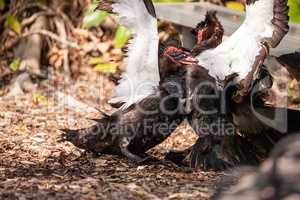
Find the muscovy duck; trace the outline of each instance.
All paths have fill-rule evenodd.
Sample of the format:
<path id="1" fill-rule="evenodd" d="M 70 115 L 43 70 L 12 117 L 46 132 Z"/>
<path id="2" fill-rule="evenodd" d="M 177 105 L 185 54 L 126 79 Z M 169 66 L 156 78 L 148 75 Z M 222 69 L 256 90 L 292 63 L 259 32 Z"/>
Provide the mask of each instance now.
<path id="1" fill-rule="evenodd" d="M 157 23 L 154 8 L 150 0 L 132 0 L 124 1 L 120 0 L 113 3 L 106 1 L 99 2 L 99 9 L 115 12 L 120 23 L 129 28 L 135 36 L 131 42 L 129 50 L 127 69 L 119 85 L 117 86 L 115 95 L 112 101 L 114 103 L 123 103 L 118 111 L 109 116 L 104 114 L 104 118 L 97 120 L 96 124 L 90 128 L 77 130 L 63 130 L 63 140 L 69 141 L 76 146 L 95 153 L 122 154 L 136 162 L 142 162 L 149 159 L 145 152 L 149 149 L 159 144 L 174 131 L 184 118 L 183 111 L 185 95 L 185 90 L 180 87 L 185 84 L 187 73 L 183 65 L 193 63 L 196 61 L 186 49 L 180 47 L 180 42 L 175 40 L 171 40 L 158 48 Z"/>
<path id="2" fill-rule="evenodd" d="M 216 86 L 210 84 L 211 90 L 206 90 L 205 93 L 194 88 L 193 95 L 193 106 L 189 121 L 193 128 L 200 136 L 191 150 L 191 167 L 203 166 L 205 168 L 222 169 L 236 164 L 247 163 L 257 163 L 267 156 L 269 151 L 277 141 L 285 135 L 284 133 L 289 133 L 300 130 L 299 126 L 296 119 L 300 119 L 300 112 L 298 111 L 281 108 L 266 106 L 264 102 L 264 96 L 266 92 L 272 85 L 272 78 L 263 66 L 264 59 L 269 55 L 269 48 L 273 48 L 277 46 L 288 31 L 288 13 L 287 0 L 260 0 L 252 1 L 248 0 L 246 8 L 246 19 L 239 29 L 225 41 L 215 48 L 204 51 L 197 56 L 200 66 L 206 68 L 210 76 L 215 80 Z M 208 85 L 199 86 L 209 87 Z M 204 97 L 204 95 L 211 95 Z"/>

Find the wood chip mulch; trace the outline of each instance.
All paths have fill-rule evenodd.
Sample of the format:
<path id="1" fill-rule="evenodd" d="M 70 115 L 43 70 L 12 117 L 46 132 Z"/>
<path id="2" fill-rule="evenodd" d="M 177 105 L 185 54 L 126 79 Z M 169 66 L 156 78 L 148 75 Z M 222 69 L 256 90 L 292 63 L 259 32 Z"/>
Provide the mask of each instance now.
<path id="1" fill-rule="evenodd" d="M 87 127 L 93 123 L 87 118 L 94 118 L 100 115 L 95 108 L 101 108 L 108 112 L 112 112 L 111 108 L 106 104 L 114 84 L 105 76 L 93 72 L 78 79 L 75 83 L 67 84 L 61 89 L 57 87 L 59 80 L 40 84 L 38 93 L 24 95 L 14 99 L 0 97 L 0 199 L 94 199 L 209 199 L 212 195 L 220 176 L 216 172 L 190 171 L 160 164 L 152 165 L 138 166 L 124 158 L 116 156 L 104 155 L 96 157 L 79 149 L 68 143 L 59 141 L 61 135 L 59 128 L 72 128 Z M 184 149 L 193 143 L 196 137 L 187 125 L 182 125 L 162 144 L 150 152 L 154 155 L 162 158 L 164 153 L 171 149 Z M 64 101 L 56 94 L 64 94 L 66 99 L 73 98 L 87 107 L 86 109 L 71 104 L 75 103 Z M 95 86 L 95 89 L 99 89 L 100 99 L 92 95 L 96 92 L 90 90 L 91 85 Z M 104 81 L 104 88 L 98 82 L 99 80 Z"/>

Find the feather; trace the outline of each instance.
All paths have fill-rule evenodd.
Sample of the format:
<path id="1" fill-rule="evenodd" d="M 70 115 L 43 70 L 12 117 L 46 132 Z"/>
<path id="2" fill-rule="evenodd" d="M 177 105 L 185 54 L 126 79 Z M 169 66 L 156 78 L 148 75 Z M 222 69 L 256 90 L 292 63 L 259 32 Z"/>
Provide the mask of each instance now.
<path id="1" fill-rule="evenodd" d="M 257 68 L 261 66 L 268 52 L 268 49 L 276 47 L 288 31 L 288 17 L 286 12 L 287 6 L 287 0 L 248 0 L 246 7 L 246 17 L 243 23 L 237 31 L 225 41 L 216 48 L 211 50 L 206 51 L 197 56 L 200 65 L 210 70 L 209 71 L 210 75 L 220 80 L 224 80 L 228 75 L 235 73 L 239 74 L 235 80 L 240 81 L 246 78 L 251 72 L 253 68 Z M 266 51 L 264 54 L 264 47 Z"/>
<path id="2" fill-rule="evenodd" d="M 300 78 L 300 52 L 295 52 L 290 54 L 282 55 L 279 57 L 277 59 L 282 66 L 287 68 L 286 69 L 288 70 L 292 77 L 296 78 L 299 82 Z"/>
<path id="3" fill-rule="evenodd" d="M 158 48 L 159 42 L 157 26 L 157 21 L 154 8 L 151 0 L 114 0 L 110 10 L 109 3 L 100 3 L 99 8 L 101 8 L 101 4 L 106 6 L 103 8 L 108 8 L 107 10 L 117 14 L 117 19 L 119 23 L 127 27 L 131 31 L 133 38 L 130 42 L 128 49 L 127 67 L 126 72 L 122 73 L 122 78 L 115 90 L 114 96 L 110 101 L 110 103 L 124 103 L 121 108 L 123 110 L 138 102 L 151 94 L 158 85 L 160 79 L 158 65 Z"/>

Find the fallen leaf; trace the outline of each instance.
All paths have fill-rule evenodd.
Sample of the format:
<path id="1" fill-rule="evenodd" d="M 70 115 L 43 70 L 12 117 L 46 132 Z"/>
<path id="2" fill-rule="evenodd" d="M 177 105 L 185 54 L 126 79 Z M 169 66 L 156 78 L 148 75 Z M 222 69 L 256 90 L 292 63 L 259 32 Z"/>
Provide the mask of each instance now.
<path id="1" fill-rule="evenodd" d="M 245 9 L 244 5 L 241 3 L 233 1 L 230 1 L 226 2 L 226 7 L 232 9 L 242 11 L 246 10 Z"/>
<path id="2" fill-rule="evenodd" d="M 97 64 L 94 68 L 94 70 L 98 72 L 109 73 L 115 73 L 117 70 L 118 64 L 116 63 L 104 63 L 100 64 Z"/>
<path id="3" fill-rule="evenodd" d="M 18 19 L 14 16 L 9 14 L 8 16 L 7 14 L 6 21 L 6 25 L 14 31 L 19 34 L 21 31 L 21 25 Z"/>
<path id="4" fill-rule="evenodd" d="M 13 61 L 9 66 L 12 71 L 17 71 L 19 68 L 21 63 L 21 59 L 19 58 L 14 59 Z"/>
<path id="5" fill-rule="evenodd" d="M 114 44 L 115 48 L 122 48 L 128 41 L 130 37 L 130 33 L 128 29 L 127 28 L 123 26 L 119 26 L 116 32 L 114 40 Z"/>

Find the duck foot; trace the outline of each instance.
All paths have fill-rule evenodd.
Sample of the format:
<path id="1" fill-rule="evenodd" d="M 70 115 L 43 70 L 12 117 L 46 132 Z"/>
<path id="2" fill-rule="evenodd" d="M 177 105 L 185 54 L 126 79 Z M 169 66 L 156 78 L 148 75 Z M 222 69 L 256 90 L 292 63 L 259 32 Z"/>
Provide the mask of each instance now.
<path id="1" fill-rule="evenodd" d="M 223 170 L 234 165 L 233 162 L 228 160 L 225 154 L 224 148 L 221 148 L 222 144 L 221 137 L 210 136 L 200 137 L 193 146 L 191 150 L 190 157 L 190 166 L 195 169 L 198 168 L 202 168 L 205 170 L 210 170 L 210 169 L 218 171 Z"/>
<path id="2" fill-rule="evenodd" d="M 252 140 L 248 137 L 243 137 L 239 135 L 223 136 L 217 136 L 207 135 L 199 138 L 193 146 L 190 154 L 191 164 L 191 168 L 196 168 L 200 167 L 206 170 L 212 169 L 213 170 L 223 170 L 227 168 L 233 167 L 236 165 L 256 165 L 265 158 L 268 153 L 268 147 L 266 142 L 263 143 L 263 139 L 254 138 L 260 142 Z M 259 143 L 262 142 L 262 144 Z"/>
<path id="3" fill-rule="evenodd" d="M 192 149 L 193 148 L 189 148 L 187 149 L 186 149 L 182 151 L 171 151 L 166 154 L 165 159 L 165 160 L 170 161 L 180 166 L 185 164 L 183 162 L 190 153 Z"/>

